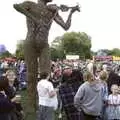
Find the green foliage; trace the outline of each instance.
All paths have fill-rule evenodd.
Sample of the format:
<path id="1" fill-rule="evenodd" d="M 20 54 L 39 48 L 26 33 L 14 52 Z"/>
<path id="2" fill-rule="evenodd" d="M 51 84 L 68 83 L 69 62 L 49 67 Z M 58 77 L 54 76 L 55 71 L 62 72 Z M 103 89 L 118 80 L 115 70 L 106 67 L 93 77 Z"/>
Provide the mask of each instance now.
<path id="1" fill-rule="evenodd" d="M 8 51 L 5 52 L 0 55 L 0 58 L 13 57 L 13 55 Z"/>
<path id="2" fill-rule="evenodd" d="M 108 55 L 113 56 L 120 56 L 120 49 L 116 48 L 111 49 L 113 50 L 103 49 L 101 50 Z"/>
<path id="3" fill-rule="evenodd" d="M 56 57 L 56 54 L 58 58 L 62 58 L 65 57 L 65 54 L 74 54 L 72 55 L 76 54 L 85 58 L 90 58 L 91 56 L 91 50 L 90 52 L 91 46 L 91 40 L 90 35 L 89 37 L 86 33 L 80 32 L 82 33 L 78 32 L 79 33 L 75 32 L 69 32 L 71 33 L 66 33 L 62 36 L 58 37 L 52 42 L 51 49 L 52 49 L 51 54 L 52 58 Z"/>
<path id="4" fill-rule="evenodd" d="M 98 51 L 95 55 L 97 55 L 99 51 L 101 51 L 107 55 L 110 56 L 120 56 L 120 49 L 116 48 L 114 48 L 111 50 L 107 49 L 103 49 L 99 50 Z M 102 53 L 101 55 L 103 55 Z"/>
<path id="5" fill-rule="evenodd" d="M 63 58 L 63 55 L 61 51 L 54 48 L 50 48 L 51 56 L 52 60 L 56 60 L 58 58 Z"/>
<path id="6" fill-rule="evenodd" d="M 24 57 L 24 40 L 22 40 L 17 44 L 17 48 L 15 54 L 18 59 L 23 59 Z"/>
<path id="7" fill-rule="evenodd" d="M 115 48 L 111 50 L 111 55 L 114 56 L 120 56 L 120 49 L 116 48 Z"/>

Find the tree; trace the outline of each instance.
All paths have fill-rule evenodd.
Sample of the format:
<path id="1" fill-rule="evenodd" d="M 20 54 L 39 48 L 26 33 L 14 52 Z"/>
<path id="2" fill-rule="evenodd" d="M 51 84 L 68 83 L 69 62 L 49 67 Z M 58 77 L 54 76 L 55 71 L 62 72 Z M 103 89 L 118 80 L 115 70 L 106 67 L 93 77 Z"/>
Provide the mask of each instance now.
<path id="1" fill-rule="evenodd" d="M 20 40 L 17 45 L 17 46 L 15 54 L 18 59 L 23 59 L 24 57 L 24 40 Z"/>
<path id="2" fill-rule="evenodd" d="M 105 49 L 101 49 L 97 51 L 96 55 L 99 56 L 104 56 L 111 55 L 111 50 Z"/>
<path id="3" fill-rule="evenodd" d="M 114 56 L 120 56 L 120 49 L 116 48 L 115 48 L 111 50 L 111 55 Z"/>
<path id="4" fill-rule="evenodd" d="M 13 57 L 13 55 L 8 51 L 3 52 L 0 56 L 0 58 Z"/>
<path id="5" fill-rule="evenodd" d="M 62 38 L 63 37 L 59 36 L 55 38 L 56 39 L 52 41 L 54 42 L 52 42 L 50 50 L 51 50 L 51 58 L 52 60 L 56 60 L 57 58 L 61 59 L 65 57 L 64 55 L 64 51 L 63 47 Z"/>
<path id="6" fill-rule="evenodd" d="M 58 57 L 61 58 L 61 56 L 64 56 L 65 58 L 64 54 L 76 54 L 85 58 L 90 58 L 91 56 L 91 37 L 86 34 L 87 33 L 81 32 L 82 33 L 78 32 L 79 33 L 75 32 L 69 32 L 71 33 L 66 33 L 62 36 L 56 37 L 54 41 L 52 42 L 51 47 L 52 49 L 53 47 L 55 51 L 56 50 Z M 52 54 L 54 54 L 53 52 Z"/>

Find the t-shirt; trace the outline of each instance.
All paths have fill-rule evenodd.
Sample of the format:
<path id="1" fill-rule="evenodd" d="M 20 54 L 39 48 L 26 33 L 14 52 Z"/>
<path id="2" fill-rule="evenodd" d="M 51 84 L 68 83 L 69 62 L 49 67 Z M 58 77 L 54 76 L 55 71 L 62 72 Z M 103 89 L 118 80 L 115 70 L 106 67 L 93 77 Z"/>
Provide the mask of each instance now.
<path id="1" fill-rule="evenodd" d="M 93 73 L 93 63 L 89 63 L 87 66 L 87 70 L 92 73 Z"/>
<path id="2" fill-rule="evenodd" d="M 54 107 L 56 109 L 58 104 L 57 97 L 57 95 L 53 96 L 55 97 L 50 97 L 49 94 L 50 92 L 54 91 L 53 84 L 49 81 L 45 79 L 43 79 L 39 81 L 37 85 L 37 89 L 39 100 L 39 105 L 47 106 L 50 107 Z"/>

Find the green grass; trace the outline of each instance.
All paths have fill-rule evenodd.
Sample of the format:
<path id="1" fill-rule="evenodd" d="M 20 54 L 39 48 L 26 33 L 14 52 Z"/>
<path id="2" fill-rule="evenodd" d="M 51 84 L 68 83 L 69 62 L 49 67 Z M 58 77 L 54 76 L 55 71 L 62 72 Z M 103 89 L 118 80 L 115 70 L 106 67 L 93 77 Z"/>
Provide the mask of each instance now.
<path id="1" fill-rule="evenodd" d="M 22 104 L 25 115 L 25 120 L 36 120 L 35 115 L 28 113 L 26 113 L 27 108 L 28 109 L 32 109 L 31 108 L 30 106 L 26 106 L 27 100 L 27 92 L 28 91 L 24 90 L 22 92 L 21 90 L 22 100 Z M 58 116 L 60 112 L 59 111 L 58 109 L 55 113 L 55 120 L 59 120 L 61 119 L 58 119 Z M 63 115 L 63 118 L 61 120 L 67 120 L 65 118 L 65 114 L 61 114 Z"/>
<path id="2" fill-rule="evenodd" d="M 35 110 L 30 107 L 32 106 L 27 106 L 26 102 L 27 104 L 27 91 L 25 90 L 21 92 L 22 99 L 21 103 L 22 101 L 22 105 L 25 116 L 25 120 L 36 120 L 35 115 L 35 113 L 33 114 L 26 112 L 28 110 L 34 111 Z M 33 113 L 33 112 L 32 111 L 32 113 Z"/>

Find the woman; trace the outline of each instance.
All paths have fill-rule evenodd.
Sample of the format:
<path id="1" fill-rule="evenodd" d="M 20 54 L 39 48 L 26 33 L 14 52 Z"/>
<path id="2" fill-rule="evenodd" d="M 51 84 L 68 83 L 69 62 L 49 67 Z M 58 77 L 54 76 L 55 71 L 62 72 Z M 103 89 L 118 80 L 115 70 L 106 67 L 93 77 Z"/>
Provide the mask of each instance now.
<path id="1" fill-rule="evenodd" d="M 78 111 L 80 111 L 82 115 L 82 120 L 94 120 L 98 119 L 101 115 L 102 103 L 101 86 L 100 88 L 98 81 L 96 81 L 94 76 L 91 72 L 87 72 L 86 75 L 86 79 L 87 81 L 79 87 L 79 88 L 74 98 L 74 104 Z"/>
<path id="2" fill-rule="evenodd" d="M 15 81 L 16 79 L 16 75 L 14 71 L 12 70 L 8 70 L 6 73 L 6 80 L 8 80 L 9 85 L 7 89 L 5 91 L 6 94 L 9 99 L 14 99 L 12 98 L 17 97 L 17 101 L 14 102 L 15 107 L 14 111 L 11 112 L 11 120 L 22 120 L 23 118 L 23 110 L 20 102 L 21 100 L 20 101 L 21 97 L 20 94 L 16 93 L 18 92 L 17 89 L 17 84 L 16 86 L 17 81 Z"/>
<path id="3" fill-rule="evenodd" d="M 17 98 L 15 98 L 11 100 L 10 100 L 6 97 L 5 90 L 8 86 L 8 81 L 3 78 L 5 77 L 1 77 L 0 80 L 0 120 L 10 120 L 10 114 L 12 110 L 14 110 L 15 107 L 13 103 L 16 99 Z"/>

